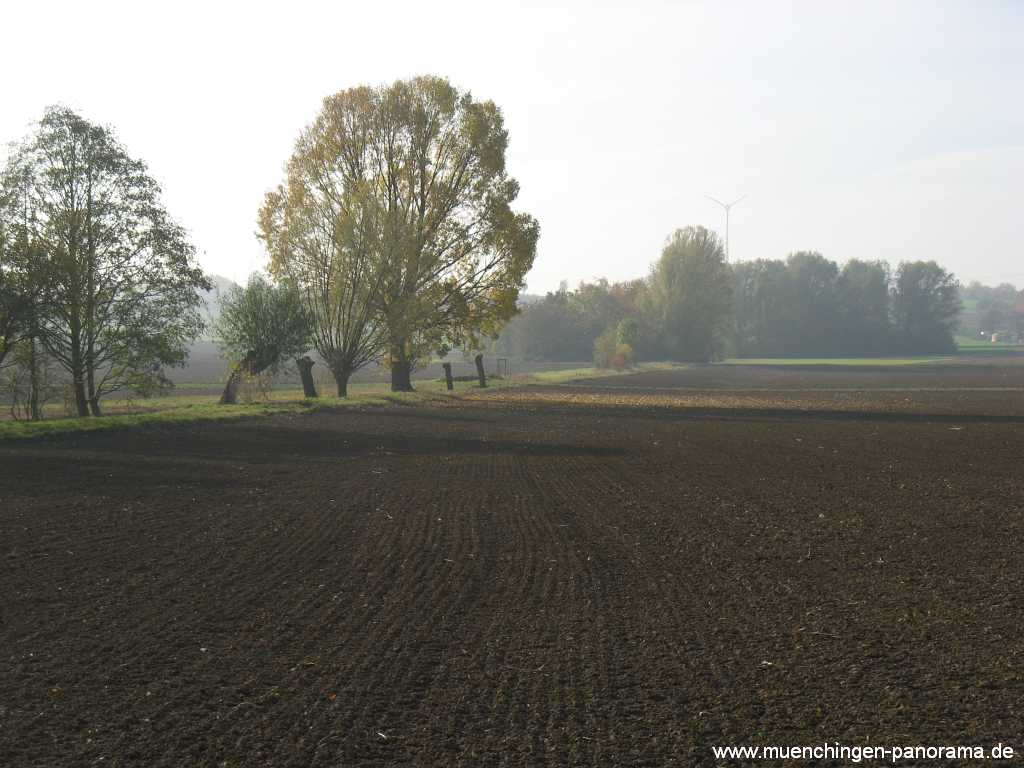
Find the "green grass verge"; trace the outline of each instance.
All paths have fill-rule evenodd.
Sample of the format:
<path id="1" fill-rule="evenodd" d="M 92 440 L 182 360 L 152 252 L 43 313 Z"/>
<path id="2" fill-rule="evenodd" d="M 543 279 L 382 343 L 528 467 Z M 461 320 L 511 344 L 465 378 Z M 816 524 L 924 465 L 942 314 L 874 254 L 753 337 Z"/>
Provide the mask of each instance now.
<path id="1" fill-rule="evenodd" d="M 344 399 L 330 396 L 309 400 L 304 399 L 301 390 L 285 390 L 274 392 L 266 400 L 236 405 L 219 405 L 217 396 L 207 395 L 169 396 L 145 399 L 123 400 L 110 399 L 101 402 L 106 414 L 99 417 L 49 417 L 41 421 L 0 420 L 0 441 L 15 439 L 51 436 L 116 429 L 257 417 L 289 413 L 293 414 L 308 413 L 320 410 L 382 406 L 387 404 L 425 402 L 448 396 L 441 388 L 426 386 L 413 393 L 391 393 L 382 385 L 367 385 L 352 388 L 349 397 Z"/>
<path id="2" fill-rule="evenodd" d="M 474 382 L 456 382 L 454 392 L 448 392 L 442 380 L 416 380 L 416 392 L 392 393 L 385 383 L 353 383 L 349 388 L 349 396 L 344 399 L 329 395 L 312 400 L 304 399 L 301 389 L 272 390 L 265 400 L 230 406 L 219 405 L 217 395 L 170 395 L 143 399 L 107 399 L 102 402 L 105 416 L 84 418 L 62 416 L 54 405 L 50 407 L 43 422 L 0 420 L 0 441 L 117 429 L 218 420 L 258 417 L 287 413 L 300 414 L 324 410 L 418 404 L 444 401 L 481 391 Z M 620 372 L 583 368 L 550 371 L 513 376 L 510 380 L 490 376 L 488 383 L 491 390 L 534 384 L 558 384 L 578 379 L 631 373 L 636 371 L 673 367 L 669 364 L 655 363 Z"/>
<path id="3" fill-rule="evenodd" d="M 169 405 L 162 409 L 150 408 L 128 413 L 122 413 L 86 418 L 50 418 L 38 422 L 9 420 L 0 421 L 0 440 L 48 436 L 136 427 L 146 425 L 175 424 L 206 420 L 223 420 L 305 410 L 302 403 L 268 403 L 226 406 L 211 404 L 186 404 Z"/>

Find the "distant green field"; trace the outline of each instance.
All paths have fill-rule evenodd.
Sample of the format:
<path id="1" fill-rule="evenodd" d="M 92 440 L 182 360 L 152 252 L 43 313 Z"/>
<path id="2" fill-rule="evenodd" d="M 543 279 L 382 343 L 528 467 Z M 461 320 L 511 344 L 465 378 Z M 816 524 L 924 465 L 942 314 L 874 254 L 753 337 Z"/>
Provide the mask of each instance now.
<path id="1" fill-rule="evenodd" d="M 1003 346 L 999 344 L 993 344 L 988 340 L 978 337 L 978 338 L 969 336 L 957 335 L 955 341 L 958 347 L 962 350 L 966 348 L 972 348 L 996 346 Z"/>
<path id="2" fill-rule="evenodd" d="M 956 340 L 958 346 L 959 354 L 973 356 L 997 356 L 1009 354 L 1014 355 L 1024 353 L 1024 345 L 1019 344 L 997 343 L 974 338 L 958 336 Z"/>

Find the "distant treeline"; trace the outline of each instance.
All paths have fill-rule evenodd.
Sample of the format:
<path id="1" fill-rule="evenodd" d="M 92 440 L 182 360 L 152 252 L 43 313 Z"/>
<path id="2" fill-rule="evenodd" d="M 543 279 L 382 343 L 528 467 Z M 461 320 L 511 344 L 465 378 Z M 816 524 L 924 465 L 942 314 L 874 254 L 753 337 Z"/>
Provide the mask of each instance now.
<path id="1" fill-rule="evenodd" d="M 494 345 L 496 353 L 535 359 L 560 360 L 590 360 L 603 335 L 628 327 L 635 358 L 707 361 L 724 357 L 827 357 L 928 354 L 953 351 L 962 300 L 956 277 L 933 261 L 903 262 L 894 268 L 882 261 L 851 260 L 842 266 L 814 251 L 794 252 L 784 259 L 725 263 L 717 237 L 698 226 L 676 232 L 646 278 L 616 283 L 601 279 L 570 290 L 566 284 L 544 296 L 523 297 L 522 312 L 504 330 Z M 1007 326 L 1024 318 L 1023 295 L 1006 285 L 996 319 Z M 1013 306 L 1022 314 L 1011 319 Z"/>
<path id="2" fill-rule="evenodd" d="M 941 353 L 955 351 L 954 331 L 961 306 L 956 278 L 933 261 L 902 262 L 893 270 L 886 262 L 850 260 L 843 267 L 815 252 L 796 252 L 784 260 L 760 260 L 735 264 L 735 353 L 741 357 L 802 356 L 862 356 Z"/>
<path id="3" fill-rule="evenodd" d="M 983 285 L 977 282 L 973 282 L 961 289 L 963 308 L 960 318 L 959 332 L 966 337 L 989 339 L 993 336 L 1000 340 L 1019 342 L 1024 338 L 1024 290 L 1018 291 L 1014 285 L 1006 283 L 993 287 Z"/>

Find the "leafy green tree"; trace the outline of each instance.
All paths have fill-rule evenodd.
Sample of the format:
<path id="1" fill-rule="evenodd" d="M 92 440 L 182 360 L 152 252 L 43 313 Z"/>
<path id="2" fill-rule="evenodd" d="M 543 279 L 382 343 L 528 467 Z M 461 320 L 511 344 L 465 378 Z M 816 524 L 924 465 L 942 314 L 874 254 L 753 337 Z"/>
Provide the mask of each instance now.
<path id="1" fill-rule="evenodd" d="M 634 325 L 629 345 L 651 357 L 659 353 L 660 348 L 656 333 L 642 309 L 647 288 L 644 279 L 615 283 L 600 279 L 592 283 L 581 282 L 573 291 L 564 282 L 558 290 L 541 297 L 530 297 L 520 308 L 520 313 L 505 326 L 494 346 L 495 353 L 534 359 L 569 361 L 583 361 L 591 356 L 595 339 L 609 327 L 618 328 L 620 322 L 627 319 Z"/>
<path id="2" fill-rule="evenodd" d="M 532 217 L 511 210 L 520 188 L 504 169 L 508 138 L 501 112 L 492 101 L 477 101 L 439 77 L 420 77 L 379 88 L 357 87 L 328 97 L 318 118 L 300 141 L 297 155 L 306 155 L 305 146 L 324 148 L 309 153 L 323 170 L 323 194 L 345 209 L 345 225 L 360 232 L 357 242 L 365 249 L 379 282 L 370 298 L 385 329 L 392 390 L 411 390 L 411 371 L 421 356 L 457 345 L 473 345 L 481 335 L 496 335 L 502 324 L 517 312 L 516 298 L 534 258 L 540 228 Z"/>
<path id="3" fill-rule="evenodd" d="M 780 260 L 759 260 L 733 264 L 735 282 L 735 339 L 737 354 L 746 357 L 763 357 L 780 356 L 786 353 L 791 336 L 789 310 L 790 293 L 789 278 L 785 263 Z"/>
<path id="4" fill-rule="evenodd" d="M 50 302 L 36 320 L 40 340 L 72 379 L 78 415 L 99 415 L 101 397 L 124 387 L 144 391 L 169 384 L 162 369 L 185 363 L 188 346 L 202 329 L 197 288 L 209 288 L 184 230 L 170 218 L 160 201 L 160 190 L 142 162 L 131 157 L 108 129 L 91 123 L 64 107 L 48 108 L 33 135 L 14 150 L 0 185 L 0 200 L 16 199 L 18 185 L 25 185 L 26 239 L 40 247 L 50 279 Z"/>
<path id="5" fill-rule="evenodd" d="M 616 338 L 616 329 L 612 328 L 608 328 L 595 339 L 593 345 L 593 360 L 595 368 L 606 369 L 613 367 L 613 360 L 618 346 Z"/>
<path id="6" fill-rule="evenodd" d="M 1018 324 L 1019 308 L 1018 292 L 1014 284 L 1004 283 L 994 287 L 982 285 L 976 281 L 961 289 L 961 296 L 965 311 L 961 315 L 961 331 L 970 336 L 989 335 L 1002 331 L 1015 331 Z"/>
<path id="7" fill-rule="evenodd" d="M 838 278 L 836 286 L 836 296 L 838 315 L 838 330 L 835 341 L 838 349 L 843 355 L 866 356 L 885 354 L 892 345 L 892 334 L 889 315 L 889 286 L 891 278 L 888 264 L 882 261 L 867 262 L 854 259 L 845 264 Z"/>
<path id="8" fill-rule="evenodd" d="M 896 272 L 891 298 L 894 329 L 903 351 L 909 353 L 953 352 L 956 348 L 953 332 L 962 306 L 959 294 L 959 285 L 954 275 L 932 261 L 901 262 Z"/>
<path id="9" fill-rule="evenodd" d="M 25 282 L 17 261 L 17 245 L 9 242 L 1 225 L 0 227 L 0 367 L 23 335 L 31 305 L 31 297 L 25 286 Z"/>
<path id="10" fill-rule="evenodd" d="M 0 384 L 3 388 L 13 419 L 43 420 L 45 404 L 61 394 L 63 388 L 59 373 L 51 358 L 44 350 L 36 337 L 29 331 L 11 350 Z"/>
<path id="11" fill-rule="evenodd" d="M 622 308 L 616 297 L 612 294 L 611 285 L 606 279 L 601 278 L 592 283 L 581 282 L 571 294 L 571 300 L 576 310 L 578 324 L 587 331 L 588 337 L 602 332 L 609 327 L 616 325 L 623 316 Z"/>
<path id="12" fill-rule="evenodd" d="M 583 361 L 589 359 L 594 338 L 590 328 L 584 324 L 573 292 L 563 283 L 557 291 L 553 291 L 521 308 L 520 313 L 504 327 L 495 345 L 498 353 L 530 359 L 569 361 Z"/>
<path id="13" fill-rule="evenodd" d="M 813 251 L 792 253 L 785 261 L 760 260 L 735 265 L 736 291 L 736 346 L 739 354 L 745 356 L 823 356 L 841 354 L 880 354 L 888 342 L 888 269 L 884 263 L 852 261 L 840 272 L 836 263 Z"/>
<path id="14" fill-rule="evenodd" d="M 624 320 L 616 326 L 611 326 L 598 336 L 594 342 L 594 367 L 605 369 L 610 368 L 622 369 L 632 366 L 634 362 L 634 352 L 632 344 L 622 339 L 626 338 L 635 337 L 636 325 L 630 321 Z"/>
<path id="15" fill-rule="evenodd" d="M 678 229 L 669 239 L 650 276 L 649 301 L 658 328 L 664 335 L 668 350 L 673 359 L 705 362 L 713 360 L 722 353 L 733 316 L 733 276 L 725 259 L 723 247 L 717 235 L 702 226 Z"/>
<path id="16" fill-rule="evenodd" d="M 631 317 L 625 317 L 616 325 L 616 340 L 618 344 L 625 344 L 635 348 L 639 335 L 639 327 L 637 321 Z"/>
<path id="17" fill-rule="evenodd" d="M 311 345 L 311 332 L 309 318 L 298 290 L 288 286 L 275 286 L 258 273 L 253 273 L 245 287 L 233 286 L 221 300 L 221 311 L 215 327 L 219 346 L 235 363 L 221 398 L 221 404 L 237 403 L 238 391 L 245 378 L 276 370 L 304 353 Z"/>
<path id="18" fill-rule="evenodd" d="M 967 285 L 960 287 L 960 295 L 962 306 L 957 332 L 973 338 L 983 337 L 987 339 L 993 332 L 1006 329 L 1005 325 L 1013 326 L 1014 305 L 1016 304 L 1017 290 L 1013 285 L 1005 284 L 996 287 L 984 285 L 977 281 L 973 281 Z"/>
<path id="19" fill-rule="evenodd" d="M 28 203 L 28 180 L 26 174 L 16 172 L 9 165 L 0 178 L 0 368 L 19 343 L 36 336 L 36 318 L 47 297 L 49 269 L 41 255 L 41 249 L 31 238 L 30 225 L 31 221 Z"/>
<path id="20" fill-rule="evenodd" d="M 338 397 L 346 397 L 350 376 L 383 352 L 389 335 L 380 310 L 386 263 L 383 222 L 370 190 L 381 181 L 371 139 L 375 127 L 367 115 L 359 112 L 370 89 L 359 89 L 326 99 L 322 111 L 313 124 L 304 130 L 287 165 L 286 182 L 267 195 L 259 214 L 259 235 L 270 254 L 269 271 L 278 281 L 294 287 L 302 299 L 310 323 L 313 345 L 334 376 Z"/>
<path id="21" fill-rule="evenodd" d="M 58 387 L 58 378 L 54 371 L 51 357 L 47 355 L 40 342 L 39 321 L 49 306 L 51 269 L 39 244 L 31 240 L 27 204 L 27 186 L 7 177 L 2 186 L 4 196 L 0 201 L 0 370 L 10 363 L 4 383 L 12 414 L 16 418 L 42 419 L 44 402 L 53 397 Z"/>
<path id="22" fill-rule="evenodd" d="M 789 255 L 786 261 L 788 277 L 788 293 L 784 304 L 787 317 L 787 334 L 786 347 L 788 353 L 821 356 L 833 354 L 837 348 L 836 339 L 839 328 L 836 286 L 839 271 L 837 264 L 814 251 L 799 251 Z"/>

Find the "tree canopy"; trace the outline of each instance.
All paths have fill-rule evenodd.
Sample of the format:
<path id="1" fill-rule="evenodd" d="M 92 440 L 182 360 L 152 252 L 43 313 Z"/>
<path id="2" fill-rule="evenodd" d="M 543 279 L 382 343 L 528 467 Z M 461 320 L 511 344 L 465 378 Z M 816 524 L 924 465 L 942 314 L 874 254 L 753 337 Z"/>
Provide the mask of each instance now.
<path id="1" fill-rule="evenodd" d="M 331 284 L 324 254 L 341 265 L 334 295 L 355 287 L 340 304 L 359 317 L 339 323 L 384 346 L 392 371 L 392 389 L 411 389 L 410 373 L 420 356 L 455 345 L 474 343 L 481 334 L 494 334 L 516 311 L 516 298 L 534 258 L 540 228 L 531 216 L 511 210 L 520 188 L 504 169 L 508 137 L 500 110 L 492 101 L 477 101 L 439 77 L 420 77 L 378 88 L 358 87 L 327 97 L 316 121 L 301 135 L 288 168 L 288 183 L 268 197 L 261 215 L 261 231 L 271 253 L 271 269 L 276 275 L 294 275 L 307 286 Z M 299 252 L 316 253 L 318 282 L 302 277 L 308 270 L 295 268 Z"/>
<path id="2" fill-rule="evenodd" d="M 236 402 L 238 386 L 243 376 L 255 376 L 267 371 L 274 372 L 309 349 L 311 336 L 309 318 L 297 289 L 290 285 L 276 286 L 256 272 L 250 276 L 246 287 L 232 286 L 220 302 L 221 311 L 215 326 L 219 347 L 236 363 L 224 390 L 221 402 L 230 403 Z"/>
<path id="3" fill-rule="evenodd" d="M 959 285 L 954 276 L 933 261 L 902 262 L 897 270 L 892 291 L 893 323 L 904 352 L 955 352 L 956 346 L 953 334 L 961 307 Z"/>
<path id="4" fill-rule="evenodd" d="M 21 266 L 25 252 L 19 243 L 9 241 L 0 222 L 0 367 L 2 367 L 6 358 L 26 331 L 26 326 L 32 303 L 32 294 L 27 282 L 26 275 Z"/>
<path id="5" fill-rule="evenodd" d="M 380 298 L 386 267 L 382 251 L 382 221 L 367 195 L 364 184 L 368 134 L 346 123 L 352 116 L 331 108 L 331 100 L 326 100 L 319 118 L 303 132 L 287 165 L 286 182 L 267 195 L 259 214 L 259 234 L 270 254 L 269 271 L 279 280 L 293 287 L 302 298 L 311 329 L 313 344 L 330 369 L 336 381 L 339 396 L 345 396 L 350 375 L 382 353 L 387 330 L 380 317 Z"/>
<path id="6" fill-rule="evenodd" d="M 665 336 L 665 344 L 671 357 L 678 360 L 709 362 L 719 356 L 724 349 L 732 318 L 733 283 L 729 266 L 725 260 L 724 249 L 717 235 L 703 227 L 687 227 L 672 234 L 651 273 L 647 299 L 658 326 Z"/>
<path id="7" fill-rule="evenodd" d="M 188 345 L 202 329 L 196 289 L 208 287 L 185 230 L 170 218 L 160 200 L 160 189 L 142 162 L 131 157 L 108 129 L 91 123 L 68 109 L 54 106 L 46 111 L 34 134 L 16 148 L 0 181 L 0 202 L 6 210 L 0 216 L 15 239 L 34 244 L 36 260 L 31 269 L 48 277 L 49 301 L 35 321 L 41 343 L 71 377 L 79 415 L 99 414 L 101 397 L 122 387 L 144 390 L 166 383 L 162 368 L 185 363 Z"/>

